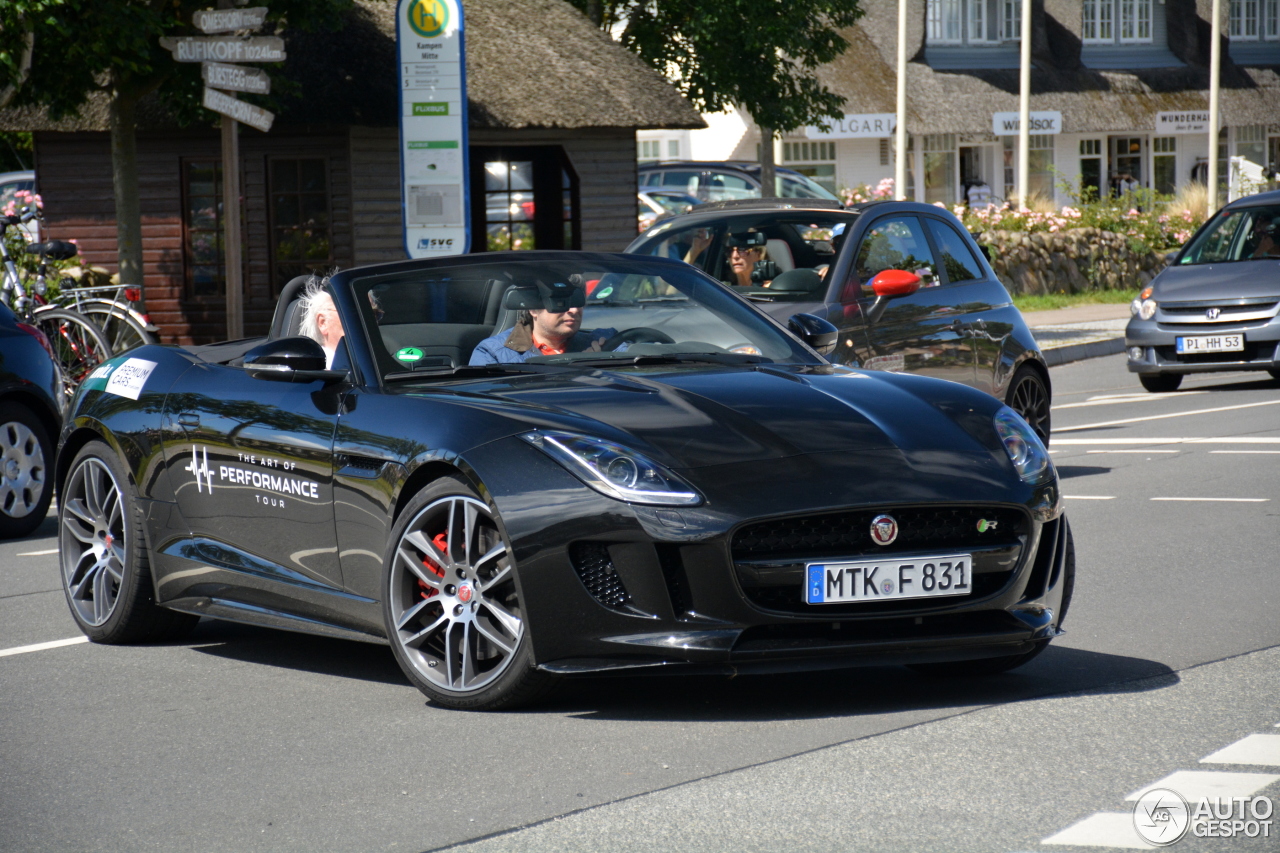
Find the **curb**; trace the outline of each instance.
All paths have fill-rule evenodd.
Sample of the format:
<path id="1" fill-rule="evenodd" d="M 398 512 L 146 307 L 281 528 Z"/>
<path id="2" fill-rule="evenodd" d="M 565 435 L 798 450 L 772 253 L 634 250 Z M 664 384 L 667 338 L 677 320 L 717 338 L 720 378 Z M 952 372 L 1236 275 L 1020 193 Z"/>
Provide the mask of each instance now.
<path id="1" fill-rule="evenodd" d="M 1070 345 L 1041 350 L 1046 363 L 1050 367 L 1081 360 L 1097 357 L 1112 355 L 1124 352 L 1125 346 L 1123 337 Z"/>

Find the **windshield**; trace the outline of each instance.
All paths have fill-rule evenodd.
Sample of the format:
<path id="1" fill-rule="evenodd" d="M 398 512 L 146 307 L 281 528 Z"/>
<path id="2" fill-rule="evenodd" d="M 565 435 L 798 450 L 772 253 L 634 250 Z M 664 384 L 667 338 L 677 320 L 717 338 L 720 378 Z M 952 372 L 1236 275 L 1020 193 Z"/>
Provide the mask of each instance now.
<path id="1" fill-rule="evenodd" d="M 712 220 L 703 218 L 696 224 L 672 222 L 652 233 L 651 239 L 630 251 L 681 260 L 695 265 L 754 300 L 780 302 L 824 301 L 831 270 L 847 229 L 851 227 L 858 214 L 841 211 L 816 212 L 784 211 Z"/>
<path id="2" fill-rule="evenodd" d="M 580 259 L 522 259 L 432 267 L 355 278 L 350 283 L 382 375 L 399 381 L 419 375 L 474 371 L 466 365 L 527 371 L 529 365 L 596 368 L 603 362 L 621 368 L 665 362 L 740 363 L 754 361 L 817 363 L 816 357 L 761 314 L 694 269 L 680 265 L 583 253 Z"/>
<path id="3" fill-rule="evenodd" d="M 1197 234 L 1179 260 L 1180 265 L 1219 263 L 1271 258 L 1280 258 L 1280 205 L 1265 205 L 1220 211 L 1207 227 Z"/>

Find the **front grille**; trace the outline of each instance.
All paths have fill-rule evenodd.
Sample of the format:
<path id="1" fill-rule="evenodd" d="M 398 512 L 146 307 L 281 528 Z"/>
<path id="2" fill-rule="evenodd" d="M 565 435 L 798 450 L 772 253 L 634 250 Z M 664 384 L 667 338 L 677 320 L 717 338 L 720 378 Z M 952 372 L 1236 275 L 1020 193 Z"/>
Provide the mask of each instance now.
<path id="1" fill-rule="evenodd" d="M 953 606 L 995 595 L 1011 581 L 1024 549 L 1029 522 L 1024 510 L 1008 507 L 938 506 L 855 510 L 759 522 L 742 527 L 733 539 L 732 552 L 740 587 L 748 600 L 761 608 L 773 611 L 816 616 L 868 616 Z M 895 553 L 971 553 L 973 555 L 971 592 L 962 596 L 851 602 L 815 605 L 803 601 L 805 563 L 833 558 L 844 560 L 878 560 Z M 899 535 L 888 547 L 875 544 L 870 537 L 870 520 L 883 512 L 893 516 L 899 524 Z M 985 533 L 978 530 L 979 520 L 987 521 Z"/>
<path id="2" fill-rule="evenodd" d="M 606 544 L 598 542 L 575 542 L 570 547 L 570 559 L 576 573 L 590 594 L 603 605 L 612 609 L 622 609 L 630 602 L 631 598 L 614 566 Z"/>
<path id="3" fill-rule="evenodd" d="M 993 541 L 1011 541 L 1026 531 L 1027 517 L 1023 510 L 1006 507 L 958 507 L 888 508 L 843 511 L 791 518 L 776 519 L 745 525 L 734 535 L 732 547 L 733 560 L 841 557 L 853 558 L 864 554 L 875 555 L 897 552 L 935 551 L 942 552 L 985 544 L 987 536 Z M 891 545 L 884 547 L 875 544 L 870 537 L 871 520 L 882 512 L 891 515 L 898 521 L 899 535 Z M 977 528 L 979 520 L 996 521 L 994 530 L 980 535 Z"/>

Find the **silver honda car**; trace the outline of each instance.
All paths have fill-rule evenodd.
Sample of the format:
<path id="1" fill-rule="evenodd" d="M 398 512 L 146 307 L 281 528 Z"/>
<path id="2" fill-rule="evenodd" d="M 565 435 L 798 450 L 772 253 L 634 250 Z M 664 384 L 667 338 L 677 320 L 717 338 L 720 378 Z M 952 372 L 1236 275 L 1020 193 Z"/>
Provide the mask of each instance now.
<path id="1" fill-rule="evenodd" d="M 1152 392 L 1174 392 L 1188 373 L 1220 371 L 1263 370 L 1280 380 L 1280 190 L 1241 198 L 1218 211 L 1172 259 L 1171 264 L 1134 300 L 1125 335 L 1129 371 L 1138 374 L 1143 387 Z"/>

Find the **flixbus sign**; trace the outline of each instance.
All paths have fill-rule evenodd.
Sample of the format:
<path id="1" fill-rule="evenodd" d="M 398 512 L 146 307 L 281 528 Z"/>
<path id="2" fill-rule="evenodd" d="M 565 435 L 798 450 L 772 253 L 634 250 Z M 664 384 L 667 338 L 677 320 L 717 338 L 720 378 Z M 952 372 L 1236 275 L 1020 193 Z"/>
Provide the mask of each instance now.
<path id="1" fill-rule="evenodd" d="M 447 101 L 442 103 L 413 103 L 412 112 L 412 116 L 445 116 L 449 115 L 448 105 Z"/>

